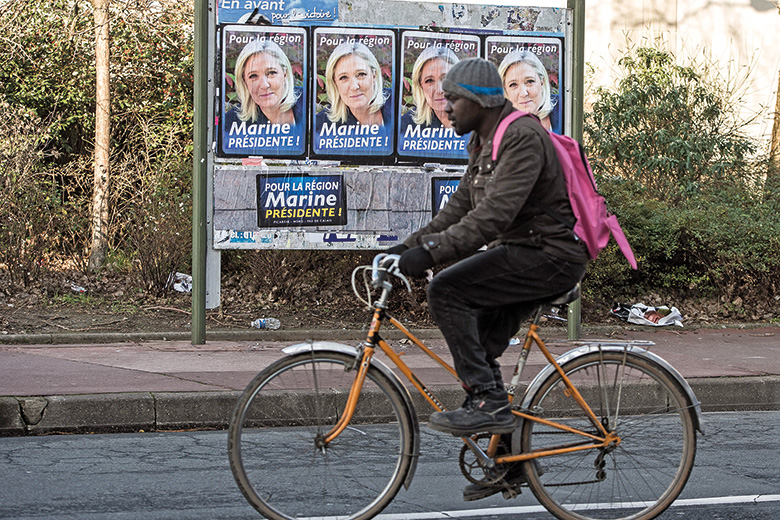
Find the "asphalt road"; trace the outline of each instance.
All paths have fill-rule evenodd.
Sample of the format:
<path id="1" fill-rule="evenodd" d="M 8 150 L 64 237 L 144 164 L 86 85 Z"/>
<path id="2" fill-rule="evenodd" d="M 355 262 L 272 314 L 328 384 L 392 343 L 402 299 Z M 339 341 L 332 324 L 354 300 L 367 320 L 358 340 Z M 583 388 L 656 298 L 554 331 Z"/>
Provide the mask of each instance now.
<path id="1" fill-rule="evenodd" d="M 112 520 L 247 519 L 261 518 L 242 498 L 228 468 L 225 431 L 47 436 L 0 438 L 0 518 L 17 520 L 46 519 Z M 780 520 L 780 412 L 706 413 L 706 436 L 700 437 L 696 467 L 682 496 L 661 519 L 710 520 Z M 423 452 L 411 490 L 401 492 L 382 518 L 389 520 L 414 520 L 444 518 L 477 518 L 481 520 L 534 519 L 551 518 L 528 492 L 509 502 L 499 496 L 469 504 L 461 500 L 461 490 L 465 482 L 458 472 L 456 458 L 460 441 L 432 431 L 423 426 Z M 317 496 L 308 496 L 302 491 L 302 500 L 317 500 Z"/>

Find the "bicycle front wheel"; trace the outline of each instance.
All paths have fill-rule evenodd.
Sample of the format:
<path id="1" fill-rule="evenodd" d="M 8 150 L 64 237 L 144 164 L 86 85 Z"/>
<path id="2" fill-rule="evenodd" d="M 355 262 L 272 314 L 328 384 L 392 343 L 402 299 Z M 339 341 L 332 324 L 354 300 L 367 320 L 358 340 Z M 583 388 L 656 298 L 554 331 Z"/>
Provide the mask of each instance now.
<path id="1" fill-rule="evenodd" d="M 230 422 L 228 447 L 231 470 L 242 493 L 254 508 L 269 519 L 276 520 L 316 517 L 355 520 L 372 518 L 387 506 L 401 487 L 409 470 L 414 448 L 414 427 L 404 400 L 395 386 L 376 367 L 370 367 L 353 419 L 344 431 L 330 443 L 324 444 L 323 439 L 344 413 L 349 390 L 358 370 L 351 369 L 356 358 L 338 352 L 312 351 L 283 358 L 263 370 L 248 386 L 239 399 Z"/>
<path id="2" fill-rule="evenodd" d="M 525 464 L 529 486 L 541 504 L 557 517 L 564 520 L 644 520 L 654 518 L 668 507 L 681 492 L 692 470 L 696 448 L 696 436 L 694 416 L 687 394 L 673 376 L 650 359 L 628 352 L 602 352 L 584 353 L 561 367 L 606 429 L 617 434 L 621 442 L 608 447 L 539 458 Z M 558 422 L 594 435 L 601 435 L 571 397 L 560 375 L 556 371 L 545 380 L 530 401 L 529 413 L 541 418 Z M 521 443 L 523 452 L 577 445 L 586 445 L 592 442 L 582 436 L 526 419 L 523 425 Z"/>

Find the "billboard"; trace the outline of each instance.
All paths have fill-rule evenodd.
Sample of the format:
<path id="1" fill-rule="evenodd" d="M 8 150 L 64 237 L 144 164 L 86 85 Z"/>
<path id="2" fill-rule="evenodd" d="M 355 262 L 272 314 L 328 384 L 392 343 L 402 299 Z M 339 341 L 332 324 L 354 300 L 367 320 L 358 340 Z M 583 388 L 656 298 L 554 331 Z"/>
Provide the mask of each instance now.
<path id="1" fill-rule="evenodd" d="M 562 40 L 558 38 L 535 37 L 506 35 L 504 36 L 486 36 L 484 57 L 497 66 L 504 82 L 505 95 L 517 109 L 539 115 L 544 127 L 561 135 L 563 127 L 563 99 L 561 95 L 562 75 Z"/>
<path id="2" fill-rule="evenodd" d="M 257 175 L 258 215 L 258 228 L 311 226 L 342 226 L 347 223 L 346 192 L 342 175 L 309 176 L 305 175 L 271 174 L 273 175 Z"/>
<path id="3" fill-rule="evenodd" d="M 444 207 L 457 190 L 459 185 L 460 177 L 432 177 L 431 182 L 431 197 L 432 201 L 431 210 L 431 218 L 435 217 Z"/>
<path id="4" fill-rule="evenodd" d="M 222 27 L 222 77 L 219 120 L 219 153 L 226 157 L 270 156 L 285 157 L 300 157 L 305 154 L 307 141 L 307 122 L 306 105 L 308 80 L 307 51 L 307 32 L 301 27 L 261 27 L 241 25 L 228 25 Z"/>
<path id="5" fill-rule="evenodd" d="M 338 0 L 217 0 L 217 20 L 219 24 L 232 23 L 282 25 L 297 24 L 301 25 L 333 23 L 338 17 Z"/>
<path id="6" fill-rule="evenodd" d="M 368 28 L 363 29 L 326 27 L 315 29 L 313 35 L 313 49 L 316 83 L 312 100 L 312 111 L 314 118 L 312 141 L 314 155 L 336 158 L 346 156 L 361 157 L 368 161 L 391 156 L 394 151 L 394 135 L 395 35 L 393 31 Z"/>
<path id="7" fill-rule="evenodd" d="M 400 158 L 417 158 L 422 162 L 457 160 L 464 161 L 469 157 L 466 148 L 470 134 L 460 136 L 454 132 L 445 112 L 446 101 L 442 87 L 442 80 L 452 65 L 463 59 L 480 56 L 481 41 L 478 35 L 450 33 L 434 33 L 426 31 L 403 31 L 401 38 L 401 57 L 403 80 L 400 85 L 399 106 L 400 123 L 398 127 L 398 154 Z"/>
<path id="8" fill-rule="evenodd" d="M 214 249 L 305 249 L 314 248 L 365 249 L 389 247 L 423 226 L 443 208 L 454 195 L 468 159 L 467 144 L 471 135 L 457 135 L 449 125 L 440 83 L 449 68 L 460 60 L 480 56 L 492 61 L 502 72 L 506 97 L 518 108 L 537 112 L 552 131 L 563 132 L 567 122 L 563 32 L 569 26 L 566 9 L 406 1 L 332 0 L 216 0 L 214 55 L 219 62 L 212 68 L 213 140 L 209 157 L 213 199 L 212 242 Z"/>

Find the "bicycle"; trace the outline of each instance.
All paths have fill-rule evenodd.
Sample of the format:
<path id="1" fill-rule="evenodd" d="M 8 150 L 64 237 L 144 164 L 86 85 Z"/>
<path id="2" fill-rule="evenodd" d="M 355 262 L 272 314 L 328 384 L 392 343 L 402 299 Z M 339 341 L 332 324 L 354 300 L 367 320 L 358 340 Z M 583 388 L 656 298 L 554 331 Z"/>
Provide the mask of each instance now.
<path id="1" fill-rule="evenodd" d="M 573 349 L 555 359 L 539 335 L 539 324 L 545 308 L 560 307 L 578 298 L 580 284 L 566 293 L 539 303 L 526 336 L 508 390 L 518 422 L 509 447 L 505 436 L 485 434 L 465 437 L 459 458 L 460 469 L 469 482 L 499 487 L 508 499 L 522 491 L 503 480 L 512 463 L 522 463 L 526 484 L 541 504 L 561 520 L 625 519 L 642 520 L 656 517 L 677 498 L 690 476 L 696 452 L 696 430 L 703 432 L 700 405 L 687 382 L 670 364 L 648 350 L 652 342 L 576 341 Z M 409 391 L 388 365 L 373 356 L 380 349 L 436 411 L 445 410 L 441 402 L 379 334 L 382 322 L 387 320 L 457 380 L 456 371 L 385 310 L 396 276 L 410 290 L 409 281 L 398 271 L 398 255 L 379 254 L 371 266 L 359 266 L 352 274 L 353 291 L 373 312 L 367 338 L 358 348 L 331 342 L 308 342 L 284 348 L 285 356 L 259 372 L 237 401 L 230 423 L 228 447 L 231 470 L 244 497 L 258 512 L 272 520 L 318 517 L 351 520 L 372 519 L 391 502 L 401 488 L 411 485 L 420 451 L 419 422 Z M 532 346 L 536 345 L 549 363 L 520 394 L 520 377 Z M 362 270 L 367 299 L 363 298 L 355 282 Z M 300 499 L 301 493 L 323 498 L 313 506 Z M 372 302 L 372 289 L 379 291 L 379 297 Z"/>

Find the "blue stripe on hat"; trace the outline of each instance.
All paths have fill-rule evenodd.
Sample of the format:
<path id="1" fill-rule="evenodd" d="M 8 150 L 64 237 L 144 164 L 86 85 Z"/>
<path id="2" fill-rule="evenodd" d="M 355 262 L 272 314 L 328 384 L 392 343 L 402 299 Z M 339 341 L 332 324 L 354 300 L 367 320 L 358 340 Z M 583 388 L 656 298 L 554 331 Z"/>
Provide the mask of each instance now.
<path id="1" fill-rule="evenodd" d="M 469 91 L 478 95 L 503 95 L 504 91 L 502 87 L 483 87 L 459 83 L 457 84 Z"/>

